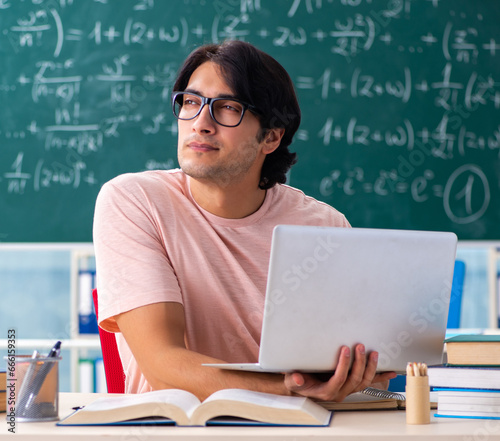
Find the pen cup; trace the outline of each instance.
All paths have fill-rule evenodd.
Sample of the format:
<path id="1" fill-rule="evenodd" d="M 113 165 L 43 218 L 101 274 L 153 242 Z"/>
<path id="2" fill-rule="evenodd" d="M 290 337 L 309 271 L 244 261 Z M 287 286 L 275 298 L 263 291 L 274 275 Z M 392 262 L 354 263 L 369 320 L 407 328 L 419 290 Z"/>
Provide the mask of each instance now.
<path id="1" fill-rule="evenodd" d="M 45 357 L 33 358 L 29 356 L 14 356 L 14 371 L 8 370 L 9 374 L 7 377 L 7 387 L 9 390 L 9 398 L 13 395 L 14 399 L 10 399 L 7 407 L 7 411 L 15 414 L 16 421 L 23 422 L 50 421 L 58 420 L 59 377 L 58 366 L 61 357 Z M 12 363 L 12 356 L 8 361 Z"/>
<path id="2" fill-rule="evenodd" d="M 406 381 L 406 420 L 407 424 L 430 424 L 430 390 L 428 376 L 407 376 Z"/>

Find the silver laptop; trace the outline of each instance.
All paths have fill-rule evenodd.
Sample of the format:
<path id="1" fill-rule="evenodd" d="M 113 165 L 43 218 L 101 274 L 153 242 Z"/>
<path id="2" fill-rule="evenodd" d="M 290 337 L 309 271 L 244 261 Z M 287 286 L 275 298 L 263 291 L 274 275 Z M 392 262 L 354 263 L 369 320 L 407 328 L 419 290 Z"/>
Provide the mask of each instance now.
<path id="1" fill-rule="evenodd" d="M 275 229 L 273 234 L 263 322 L 258 363 L 208 364 L 218 368 L 271 372 L 288 372 L 293 371 L 318 372 L 334 370 L 338 360 L 340 347 L 345 344 L 352 348 L 358 343 L 363 343 L 368 351 L 379 351 L 378 371 L 404 372 L 407 362 L 413 361 L 434 364 L 441 363 L 456 252 L 457 238 L 453 233 L 419 231 L 279 225 Z"/>

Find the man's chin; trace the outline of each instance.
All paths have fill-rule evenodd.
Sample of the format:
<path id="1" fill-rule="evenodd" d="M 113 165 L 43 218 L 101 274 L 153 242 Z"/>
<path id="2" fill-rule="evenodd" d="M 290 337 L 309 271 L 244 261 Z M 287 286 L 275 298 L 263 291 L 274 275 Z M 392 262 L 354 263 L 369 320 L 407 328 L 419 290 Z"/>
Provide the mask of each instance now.
<path id="1" fill-rule="evenodd" d="M 185 164 L 180 166 L 184 173 L 191 178 L 204 183 L 209 183 L 214 184 L 222 188 L 230 186 L 231 184 L 235 182 L 236 178 L 239 174 L 232 173 L 231 170 L 216 168 L 218 167 L 199 167 L 201 166 L 191 167 Z"/>
<path id="2" fill-rule="evenodd" d="M 183 161 L 185 162 L 180 162 L 180 167 L 185 174 L 195 179 L 207 179 L 211 177 L 213 173 L 212 167 L 203 166 L 196 164 L 197 165 L 192 164 L 187 161 Z"/>

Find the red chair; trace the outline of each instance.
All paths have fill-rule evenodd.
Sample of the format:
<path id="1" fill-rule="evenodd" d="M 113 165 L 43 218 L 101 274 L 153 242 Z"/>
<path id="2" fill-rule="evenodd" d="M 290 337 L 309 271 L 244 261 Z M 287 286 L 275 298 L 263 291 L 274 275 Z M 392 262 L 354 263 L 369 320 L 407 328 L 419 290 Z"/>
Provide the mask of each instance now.
<path id="1" fill-rule="evenodd" d="M 125 375 L 119 354 L 114 333 L 107 332 L 99 327 L 99 333 L 102 353 L 106 380 L 108 393 L 124 393 L 125 387 Z M 96 316 L 98 318 L 98 301 L 97 290 L 93 290 L 93 299 Z"/>

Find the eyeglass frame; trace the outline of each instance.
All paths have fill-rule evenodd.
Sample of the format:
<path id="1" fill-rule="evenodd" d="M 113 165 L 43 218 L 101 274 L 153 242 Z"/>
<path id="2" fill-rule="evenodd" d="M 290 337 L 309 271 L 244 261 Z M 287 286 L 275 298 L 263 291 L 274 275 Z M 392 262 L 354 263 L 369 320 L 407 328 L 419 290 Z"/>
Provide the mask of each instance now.
<path id="1" fill-rule="evenodd" d="M 208 105 L 210 115 L 213 121 L 219 125 L 225 127 L 236 127 L 240 125 L 247 109 L 254 113 L 258 114 L 257 108 L 254 106 L 238 99 L 231 97 L 221 97 L 211 98 L 205 97 L 196 93 L 187 91 L 173 91 L 171 97 L 172 107 L 172 111 L 175 117 L 179 120 L 187 121 L 192 120 L 199 116 L 201 112 L 205 105 Z M 235 125 L 229 125 L 223 124 L 216 120 L 213 111 L 213 103 L 222 100 L 227 100 L 234 101 L 242 105 L 242 110 L 239 122 Z M 196 114 L 189 118 L 182 118 L 176 115 L 175 109 L 176 103 L 176 98 L 181 94 L 187 94 L 195 96 L 201 99 L 201 104 Z"/>

